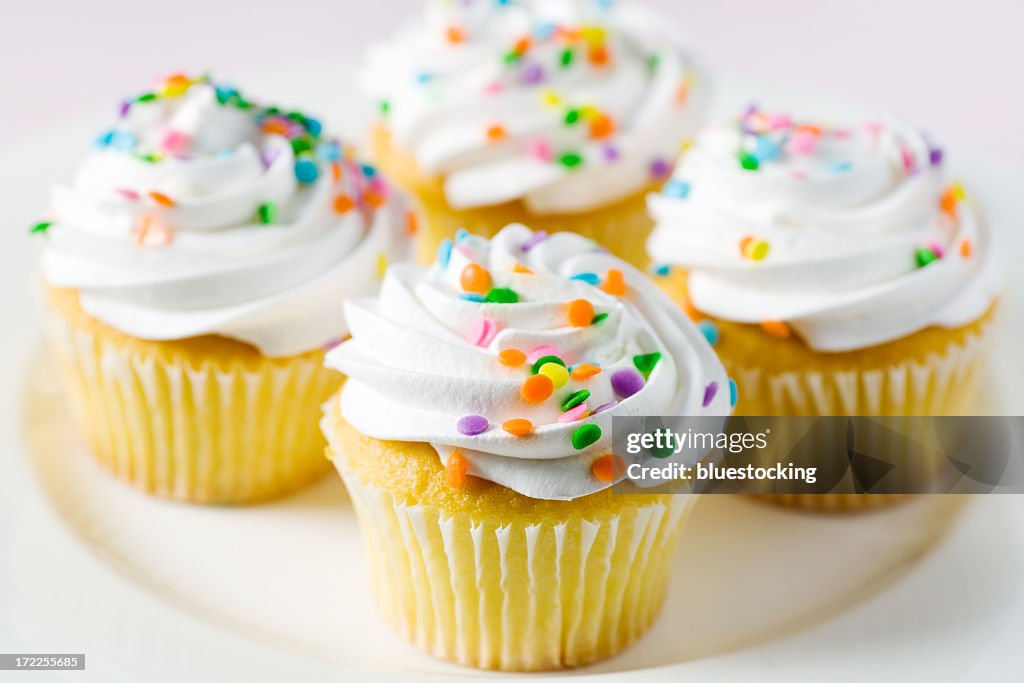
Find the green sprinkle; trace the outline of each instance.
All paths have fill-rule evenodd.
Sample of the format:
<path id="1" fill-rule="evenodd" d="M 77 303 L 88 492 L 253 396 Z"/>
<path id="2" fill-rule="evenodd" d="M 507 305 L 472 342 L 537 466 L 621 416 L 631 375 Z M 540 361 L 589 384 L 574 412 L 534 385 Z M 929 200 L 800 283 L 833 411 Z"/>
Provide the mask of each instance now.
<path id="1" fill-rule="evenodd" d="M 666 446 L 662 447 L 657 447 L 650 449 L 650 454 L 656 458 L 663 459 L 670 457 L 674 454 L 674 448 L 670 446 Z"/>
<path id="2" fill-rule="evenodd" d="M 157 99 L 157 95 L 154 93 L 146 93 L 137 97 L 137 102 L 144 102 L 142 103 L 154 101 Z"/>
<path id="3" fill-rule="evenodd" d="M 582 450 L 596 442 L 600 439 L 602 433 L 600 427 L 595 424 L 589 423 L 581 426 L 576 429 L 572 436 L 572 445 L 577 450 Z"/>
<path id="4" fill-rule="evenodd" d="M 276 222 L 277 216 L 277 205 L 273 202 L 266 202 L 259 205 L 258 212 L 260 222 L 265 225 Z"/>
<path id="5" fill-rule="evenodd" d="M 646 377 L 651 373 L 661 358 L 662 354 L 659 352 L 653 352 L 653 353 L 638 355 L 634 356 L 633 361 L 636 368 L 638 370 Z"/>
<path id="6" fill-rule="evenodd" d="M 504 55 L 503 60 L 506 65 L 513 65 L 519 63 L 521 60 L 521 55 L 514 51 L 510 51 Z"/>
<path id="7" fill-rule="evenodd" d="M 389 114 L 391 106 L 389 100 L 381 100 L 379 103 L 379 110 L 382 115 L 386 115 Z"/>
<path id="8" fill-rule="evenodd" d="M 155 163 L 159 162 L 163 160 L 163 155 L 156 153 L 147 153 L 138 157 L 143 161 L 149 163 Z"/>
<path id="9" fill-rule="evenodd" d="M 287 114 L 287 118 L 288 118 L 298 123 L 303 124 L 305 120 L 305 116 L 300 112 L 296 111 L 292 111 Z"/>
<path id="10" fill-rule="evenodd" d="M 580 111 L 577 109 L 569 109 L 566 114 L 564 121 L 566 125 L 574 125 L 580 121 L 581 115 Z"/>
<path id="11" fill-rule="evenodd" d="M 309 140 L 304 137 L 298 137 L 291 140 L 290 143 L 294 154 L 297 155 L 311 150 L 312 146 Z"/>
<path id="12" fill-rule="evenodd" d="M 269 115 L 277 115 L 281 113 L 281 109 L 275 106 L 270 106 L 265 109 L 265 113 Z"/>
<path id="13" fill-rule="evenodd" d="M 486 301 L 492 303 L 510 304 L 519 302 L 518 294 L 513 290 L 506 288 L 493 288 L 486 294 Z"/>
<path id="14" fill-rule="evenodd" d="M 915 254 L 915 259 L 918 267 L 922 268 L 937 260 L 938 258 L 934 251 L 926 247 L 916 249 Z"/>
<path id="15" fill-rule="evenodd" d="M 610 315 L 606 312 L 601 312 L 603 313 L 596 314 L 592 320 L 590 324 L 595 324 L 599 323 L 604 320 Z"/>
<path id="16" fill-rule="evenodd" d="M 237 108 L 242 110 L 246 110 L 252 108 L 252 104 L 241 96 L 236 94 L 234 98 L 234 103 Z"/>
<path id="17" fill-rule="evenodd" d="M 570 67 L 574 59 L 574 50 L 571 48 L 567 48 L 562 51 L 559 59 L 560 65 L 564 68 Z"/>
<path id="18" fill-rule="evenodd" d="M 562 402 L 561 407 L 562 412 L 566 412 L 586 401 L 591 395 L 590 391 L 584 389 L 575 392 L 570 395 Z"/>
<path id="19" fill-rule="evenodd" d="M 649 55 L 647 62 L 648 70 L 652 73 L 656 71 L 660 63 L 660 55 L 657 53 L 653 53 Z"/>
<path id="20" fill-rule="evenodd" d="M 758 158 L 745 151 L 738 152 L 738 159 L 742 168 L 748 170 L 758 170 L 759 166 Z"/>
<path id="21" fill-rule="evenodd" d="M 562 154 L 559 158 L 560 163 L 565 167 L 570 169 L 575 168 L 581 165 L 583 161 L 582 156 L 576 152 L 567 152 Z"/>
<path id="22" fill-rule="evenodd" d="M 51 227 L 52 223 L 48 221 L 43 221 L 33 225 L 30 229 L 30 234 L 37 234 L 44 233 Z"/>
<path id="23" fill-rule="evenodd" d="M 551 355 L 543 356 L 534 363 L 532 367 L 532 374 L 537 374 L 542 366 L 547 363 L 555 363 L 564 367 L 566 367 L 564 362 L 561 358 Z"/>

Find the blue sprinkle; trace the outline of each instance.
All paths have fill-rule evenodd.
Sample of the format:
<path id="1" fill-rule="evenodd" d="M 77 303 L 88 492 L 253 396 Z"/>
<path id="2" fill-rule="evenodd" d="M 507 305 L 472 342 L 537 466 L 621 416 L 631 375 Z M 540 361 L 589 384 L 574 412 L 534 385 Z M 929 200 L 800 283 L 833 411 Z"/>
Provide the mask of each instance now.
<path id="1" fill-rule="evenodd" d="M 425 72 L 419 72 L 416 77 L 416 82 L 420 84 L 425 84 L 431 81 L 433 78 L 432 74 Z"/>
<path id="2" fill-rule="evenodd" d="M 96 145 L 103 147 L 109 146 L 112 142 L 114 138 L 115 134 L 115 130 L 108 130 L 99 136 L 96 141 Z"/>
<path id="3" fill-rule="evenodd" d="M 455 242 L 458 243 L 469 237 L 470 234 L 469 231 L 463 228 L 461 228 L 456 231 L 455 238 Z"/>
<path id="4" fill-rule="evenodd" d="M 130 151 L 134 149 L 137 143 L 138 139 L 135 134 L 128 132 L 117 132 L 115 131 L 110 142 L 111 146 L 121 151 Z"/>
<path id="5" fill-rule="evenodd" d="M 758 136 L 753 154 L 759 161 L 764 162 L 771 161 L 777 158 L 781 152 L 779 144 L 767 136 Z"/>
<path id="6" fill-rule="evenodd" d="M 467 292 L 459 295 L 459 298 L 464 300 L 478 303 L 482 303 L 486 302 L 486 297 L 480 294 L 476 293 Z"/>
<path id="7" fill-rule="evenodd" d="M 448 267 L 451 257 L 453 246 L 451 239 L 446 238 L 439 244 L 436 257 L 437 263 L 442 269 L 446 269 Z"/>
<path id="8" fill-rule="evenodd" d="M 652 270 L 653 274 L 664 277 L 669 275 L 671 271 L 671 264 L 661 264 L 653 267 Z"/>
<path id="9" fill-rule="evenodd" d="M 375 177 L 377 173 L 377 169 L 373 166 L 365 164 L 361 166 L 362 174 L 367 178 L 371 178 Z"/>
<path id="10" fill-rule="evenodd" d="M 663 189 L 663 195 L 677 199 L 685 199 L 689 196 L 690 190 L 690 183 L 676 179 L 672 179 L 667 183 Z"/>
<path id="11" fill-rule="evenodd" d="M 832 173 L 843 173 L 848 171 L 852 168 L 852 164 L 849 162 L 841 162 L 833 165 L 828 169 Z"/>
<path id="12" fill-rule="evenodd" d="M 316 181 L 319 176 L 319 169 L 315 162 L 308 159 L 300 159 L 295 163 L 294 170 L 295 176 L 300 182 L 308 184 Z"/>
<path id="13" fill-rule="evenodd" d="M 317 149 L 317 153 L 320 158 L 326 161 L 339 161 L 342 157 L 342 151 L 340 146 L 337 142 L 331 141 L 319 145 Z"/>
<path id="14" fill-rule="evenodd" d="M 718 329 L 711 320 L 702 320 L 697 323 L 697 326 L 711 346 L 716 345 L 720 337 Z"/>
<path id="15" fill-rule="evenodd" d="M 557 29 L 556 25 L 551 22 L 545 22 L 540 24 L 535 28 L 534 33 L 535 38 L 540 41 L 544 41 L 550 39 L 555 33 Z"/>
<path id="16" fill-rule="evenodd" d="M 737 386 L 734 380 L 730 378 L 729 381 L 730 403 L 731 407 L 735 407 L 738 399 L 738 391 Z"/>
<path id="17" fill-rule="evenodd" d="M 601 281 L 599 276 L 597 274 L 588 272 L 574 275 L 569 278 L 571 280 L 580 281 L 594 286 L 599 285 Z"/>
<path id="18" fill-rule="evenodd" d="M 309 134 L 315 137 L 320 135 L 322 131 L 322 123 L 316 119 L 306 117 L 303 121 L 304 126 Z"/>

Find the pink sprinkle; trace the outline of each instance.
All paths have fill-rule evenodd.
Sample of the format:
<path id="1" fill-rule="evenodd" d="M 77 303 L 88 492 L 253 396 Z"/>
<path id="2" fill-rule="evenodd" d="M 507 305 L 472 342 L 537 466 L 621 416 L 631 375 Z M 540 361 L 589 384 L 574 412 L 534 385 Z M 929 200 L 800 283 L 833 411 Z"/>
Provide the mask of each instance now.
<path id="1" fill-rule="evenodd" d="M 770 128 L 773 130 L 779 130 L 787 128 L 792 125 L 792 120 L 790 116 L 786 114 L 778 114 L 770 117 Z"/>
<path id="2" fill-rule="evenodd" d="M 576 421 L 582 419 L 588 415 L 588 409 L 585 403 L 582 403 L 565 412 L 558 417 L 558 423 L 567 423 Z"/>
<path id="3" fill-rule="evenodd" d="M 852 131 L 848 128 L 838 128 L 831 131 L 831 134 L 835 137 L 839 139 L 847 139 L 851 137 Z"/>
<path id="4" fill-rule="evenodd" d="M 484 88 L 484 93 L 490 95 L 494 95 L 500 93 L 504 88 L 504 87 L 501 81 L 495 80 L 487 84 Z"/>
<path id="5" fill-rule="evenodd" d="M 487 316 L 479 316 L 473 322 L 467 335 L 467 339 L 472 345 L 484 347 L 490 344 L 496 335 L 498 330 L 498 325 L 495 320 Z"/>
<path id="6" fill-rule="evenodd" d="M 808 131 L 797 131 L 791 138 L 787 146 L 788 151 L 793 154 L 798 154 L 811 155 L 816 151 L 819 140 L 817 135 Z"/>
<path id="7" fill-rule="evenodd" d="M 534 363 L 542 357 L 550 355 L 553 356 L 561 357 L 559 350 L 553 346 L 549 345 L 541 345 L 531 350 L 527 356 L 527 362 Z"/>
<path id="8" fill-rule="evenodd" d="M 544 140 L 537 139 L 530 141 L 527 145 L 527 154 L 532 157 L 544 162 L 550 162 L 553 158 L 553 152 L 551 146 Z"/>
<path id="9" fill-rule="evenodd" d="M 944 256 L 944 250 L 942 246 L 938 243 L 934 241 L 929 241 L 924 244 L 934 253 L 937 258 L 942 259 Z"/>
<path id="10" fill-rule="evenodd" d="M 173 153 L 181 151 L 188 143 L 188 136 L 180 131 L 172 130 L 168 131 L 161 142 L 161 147 L 165 152 Z"/>
<path id="11" fill-rule="evenodd" d="M 906 171 L 909 172 L 913 171 L 914 165 L 914 159 L 912 154 L 910 150 L 906 147 L 902 146 L 900 151 L 903 165 Z"/>
<path id="12" fill-rule="evenodd" d="M 806 177 L 806 173 L 796 169 L 794 169 L 789 172 L 791 177 L 797 180 L 804 180 Z"/>
<path id="13" fill-rule="evenodd" d="M 139 193 L 129 188 L 119 188 L 115 191 L 126 199 L 130 201 L 135 201 L 139 199 Z"/>
<path id="14" fill-rule="evenodd" d="M 876 137 L 880 136 L 883 128 L 883 123 L 873 122 L 865 124 L 865 128 L 872 136 Z"/>

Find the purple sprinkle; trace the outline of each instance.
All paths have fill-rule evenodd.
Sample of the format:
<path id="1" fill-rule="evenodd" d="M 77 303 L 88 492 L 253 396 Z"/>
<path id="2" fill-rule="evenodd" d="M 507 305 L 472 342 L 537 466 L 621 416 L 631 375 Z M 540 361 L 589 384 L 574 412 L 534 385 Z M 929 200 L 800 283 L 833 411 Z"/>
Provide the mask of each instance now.
<path id="1" fill-rule="evenodd" d="M 612 145 L 606 145 L 603 149 L 603 155 L 605 160 L 609 162 L 614 162 L 620 159 L 620 154 L 619 149 Z"/>
<path id="2" fill-rule="evenodd" d="M 707 385 L 704 394 L 703 403 L 703 407 L 708 407 L 711 403 L 717 393 L 719 384 L 715 381 L 713 381 Z"/>
<path id="3" fill-rule="evenodd" d="M 668 161 L 659 158 L 652 161 L 650 167 L 650 171 L 653 177 L 657 179 L 661 179 L 667 177 L 671 171 L 671 167 Z"/>
<path id="4" fill-rule="evenodd" d="M 640 373 L 633 368 L 623 368 L 614 372 L 611 377 L 611 384 L 614 391 L 618 396 L 624 399 L 629 397 L 640 391 L 645 385 L 645 381 Z"/>
<path id="5" fill-rule="evenodd" d="M 119 117 L 122 118 L 126 117 L 129 113 L 132 107 L 132 102 L 127 100 L 121 103 L 119 110 Z"/>
<path id="6" fill-rule="evenodd" d="M 929 152 L 929 158 L 931 166 L 938 166 L 942 164 L 943 158 L 943 150 L 940 148 L 932 148 Z"/>
<path id="7" fill-rule="evenodd" d="M 527 84 L 533 85 L 541 83 L 544 79 L 545 74 L 542 65 L 535 63 L 530 63 L 523 68 L 521 75 L 523 82 Z"/>
<path id="8" fill-rule="evenodd" d="M 261 161 L 265 170 L 270 168 L 279 155 L 279 151 L 275 150 L 271 151 L 260 151 L 260 157 Z"/>
<path id="9" fill-rule="evenodd" d="M 538 231 L 533 233 L 533 234 L 520 248 L 523 253 L 529 252 L 533 248 L 548 238 L 548 233 L 544 231 Z"/>
<path id="10" fill-rule="evenodd" d="M 483 433 L 488 430 L 490 425 L 488 419 L 479 415 L 468 415 L 459 419 L 457 423 L 457 428 L 460 433 L 467 436 L 475 436 Z"/>
<path id="11" fill-rule="evenodd" d="M 605 403 L 599 406 L 592 411 L 592 414 L 600 413 L 613 408 L 618 405 L 618 401 L 612 401 Z"/>

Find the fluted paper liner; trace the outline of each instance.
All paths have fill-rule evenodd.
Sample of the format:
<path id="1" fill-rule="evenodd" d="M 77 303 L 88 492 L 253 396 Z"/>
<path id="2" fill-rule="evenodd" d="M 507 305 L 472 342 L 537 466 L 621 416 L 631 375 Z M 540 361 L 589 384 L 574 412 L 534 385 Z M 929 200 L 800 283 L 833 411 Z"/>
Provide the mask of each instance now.
<path id="1" fill-rule="evenodd" d="M 687 495 L 642 496 L 650 502 L 593 519 L 567 517 L 558 523 L 543 518 L 536 523 L 506 522 L 499 518 L 476 518 L 468 513 L 451 515 L 431 506 L 402 503 L 386 491 L 367 485 L 339 463 L 339 468 L 358 514 L 367 551 L 374 593 L 385 619 L 415 646 L 433 656 L 473 667 L 511 671 L 549 670 L 583 665 L 611 656 L 635 641 L 657 617 L 667 588 L 669 569 L 679 529 L 695 498 Z"/>
<path id="2" fill-rule="evenodd" d="M 329 470 L 318 425 L 321 404 L 338 386 L 341 376 L 322 367 L 323 352 L 319 351 L 285 359 L 233 360 L 222 353 L 200 361 L 162 353 L 159 342 L 126 341 L 124 336 L 93 321 L 89 325 L 51 309 L 47 316 L 48 337 L 59 361 L 74 420 L 97 460 L 118 477 L 147 492 L 167 498 L 201 503 L 241 503 L 274 497 L 311 482 Z"/>

